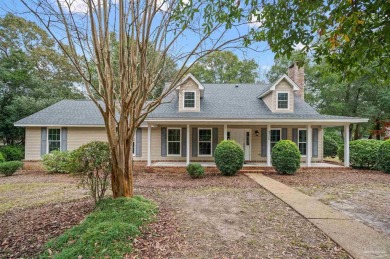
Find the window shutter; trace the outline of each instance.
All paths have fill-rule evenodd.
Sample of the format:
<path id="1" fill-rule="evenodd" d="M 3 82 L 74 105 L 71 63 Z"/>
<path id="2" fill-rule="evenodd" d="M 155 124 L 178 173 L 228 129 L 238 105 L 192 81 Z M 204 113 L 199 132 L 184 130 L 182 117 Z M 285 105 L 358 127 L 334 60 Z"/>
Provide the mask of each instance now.
<path id="1" fill-rule="evenodd" d="M 282 128 L 282 134 L 281 139 L 283 140 L 287 140 L 287 128 Z"/>
<path id="2" fill-rule="evenodd" d="M 295 142 L 295 143 L 298 147 L 298 130 L 297 128 L 293 128 L 292 131 L 292 141 Z"/>
<path id="3" fill-rule="evenodd" d="M 261 128 L 261 157 L 266 157 L 267 155 L 267 129 L 265 128 Z"/>
<path id="4" fill-rule="evenodd" d="M 186 154 L 187 150 L 187 128 L 182 128 L 182 130 L 181 147 L 182 150 L 181 151 L 182 157 L 186 157 L 187 153 Z"/>
<path id="5" fill-rule="evenodd" d="M 214 150 L 215 152 L 216 147 L 218 144 L 218 128 L 213 128 L 212 131 L 212 155 L 214 155 Z"/>
<path id="6" fill-rule="evenodd" d="M 192 128 L 192 157 L 197 157 L 198 155 L 198 128 Z"/>
<path id="7" fill-rule="evenodd" d="M 66 151 L 67 149 L 67 128 L 65 127 L 66 128 L 62 128 L 61 131 L 61 151 Z"/>
<path id="8" fill-rule="evenodd" d="M 42 127 L 41 130 L 41 156 L 45 155 L 47 152 L 47 129 L 46 127 Z"/>
<path id="9" fill-rule="evenodd" d="M 161 157 L 166 157 L 167 155 L 167 128 L 161 128 Z"/>
<path id="10" fill-rule="evenodd" d="M 313 138 L 312 147 L 312 157 L 318 157 L 318 128 L 313 128 L 312 131 L 312 140 Z"/>
<path id="11" fill-rule="evenodd" d="M 136 138 L 135 142 L 136 148 L 136 154 L 134 154 L 138 157 L 142 157 L 142 128 L 137 128 L 136 133 Z"/>

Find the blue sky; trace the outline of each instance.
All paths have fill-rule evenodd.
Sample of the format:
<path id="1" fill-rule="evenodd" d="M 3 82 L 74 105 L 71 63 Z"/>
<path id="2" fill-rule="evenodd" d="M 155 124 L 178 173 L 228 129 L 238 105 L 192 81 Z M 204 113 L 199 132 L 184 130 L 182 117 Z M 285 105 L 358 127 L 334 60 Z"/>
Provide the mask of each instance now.
<path id="1" fill-rule="evenodd" d="M 260 52 L 255 51 L 250 49 L 239 50 L 235 50 L 231 49 L 234 53 L 242 59 L 254 59 L 259 66 L 259 71 L 260 79 L 264 80 L 264 75 L 267 70 L 273 65 L 274 61 L 274 54 L 272 51 L 268 50 Z M 33 20 L 31 21 L 39 22 L 37 20 L 26 8 L 19 0 L 0 0 L 0 16 L 4 16 L 7 12 L 11 12 L 28 20 Z M 253 47 L 261 50 L 268 49 L 268 45 L 264 42 L 254 43 Z M 245 26 L 238 30 L 248 30 L 247 25 L 243 25 Z M 184 42 L 178 42 L 179 45 L 182 44 L 184 45 L 189 43 L 182 40 Z"/>

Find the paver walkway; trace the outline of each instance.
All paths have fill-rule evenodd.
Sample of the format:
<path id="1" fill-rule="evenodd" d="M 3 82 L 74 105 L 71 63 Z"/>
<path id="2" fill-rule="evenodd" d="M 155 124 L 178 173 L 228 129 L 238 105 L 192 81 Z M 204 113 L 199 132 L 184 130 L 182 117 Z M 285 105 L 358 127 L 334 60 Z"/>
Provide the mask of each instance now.
<path id="1" fill-rule="evenodd" d="M 248 173 L 247 176 L 255 181 L 267 190 L 283 201 L 316 226 L 342 247 L 355 258 L 390 258 L 390 238 L 355 220 L 335 210 L 312 197 L 306 195 L 286 185 L 261 174 L 252 174 Z"/>

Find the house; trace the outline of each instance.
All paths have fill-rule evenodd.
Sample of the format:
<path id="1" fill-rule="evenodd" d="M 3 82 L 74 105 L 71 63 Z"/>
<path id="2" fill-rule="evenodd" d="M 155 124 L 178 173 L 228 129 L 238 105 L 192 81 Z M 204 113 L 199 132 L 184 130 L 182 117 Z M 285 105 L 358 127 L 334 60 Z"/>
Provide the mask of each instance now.
<path id="1" fill-rule="evenodd" d="M 213 162 L 213 155 L 217 144 L 224 139 L 233 139 L 242 146 L 248 165 L 271 166 L 271 149 L 279 140 L 288 139 L 296 143 L 302 156 L 302 162 L 307 168 L 323 161 L 323 129 L 327 127 L 345 126 L 345 146 L 349 147 L 349 132 L 348 128 L 351 123 L 361 123 L 369 121 L 363 118 L 346 117 L 318 114 L 304 99 L 304 70 L 293 63 L 288 69 L 288 76 L 284 75 L 271 85 L 261 84 L 202 84 L 191 74 L 187 75 L 170 95 L 165 99 L 166 103 L 161 105 L 147 117 L 141 127 L 137 129 L 133 151 L 135 161 L 145 162 L 149 166 L 184 166 L 191 162 Z M 15 123 L 15 126 L 26 127 L 25 161 L 39 161 L 43 155 L 53 150 L 73 150 L 92 140 L 107 140 L 103 120 L 98 110 L 92 102 L 87 100 L 63 100 Z M 349 148 L 345 148 L 345 166 L 349 166 Z"/>

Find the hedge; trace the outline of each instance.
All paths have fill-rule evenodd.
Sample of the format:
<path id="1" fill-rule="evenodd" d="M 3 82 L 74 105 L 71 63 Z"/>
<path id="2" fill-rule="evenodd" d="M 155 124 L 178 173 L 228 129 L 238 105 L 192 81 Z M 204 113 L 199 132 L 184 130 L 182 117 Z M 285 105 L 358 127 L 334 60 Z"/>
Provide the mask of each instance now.
<path id="1" fill-rule="evenodd" d="M 273 147 L 271 156 L 272 160 L 272 164 L 276 171 L 282 174 L 295 174 L 300 167 L 300 160 L 301 156 L 297 146 L 295 143 L 289 140 L 281 140 Z"/>
<path id="2" fill-rule="evenodd" d="M 22 162 L 18 161 L 10 161 L 6 162 L 0 163 L 0 174 L 4 174 L 6 176 L 10 176 L 14 174 L 18 169 L 22 168 L 23 164 Z"/>
<path id="3" fill-rule="evenodd" d="M 192 163 L 188 165 L 186 169 L 187 169 L 187 173 L 189 174 L 191 178 L 200 178 L 204 176 L 205 171 L 201 164 L 197 163 Z"/>
<path id="4" fill-rule="evenodd" d="M 244 161 L 244 152 L 239 144 L 238 144 L 233 140 L 225 140 L 220 143 L 217 146 L 214 153 L 216 165 L 223 175 L 230 176 L 234 175 L 243 167 Z"/>
<path id="5" fill-rule="evenodd" d="M 378 168 L 386 173 L 390 173 L 390 139 L 388 139 L 381 144 L 378 150 L 377 160 Z"/>

